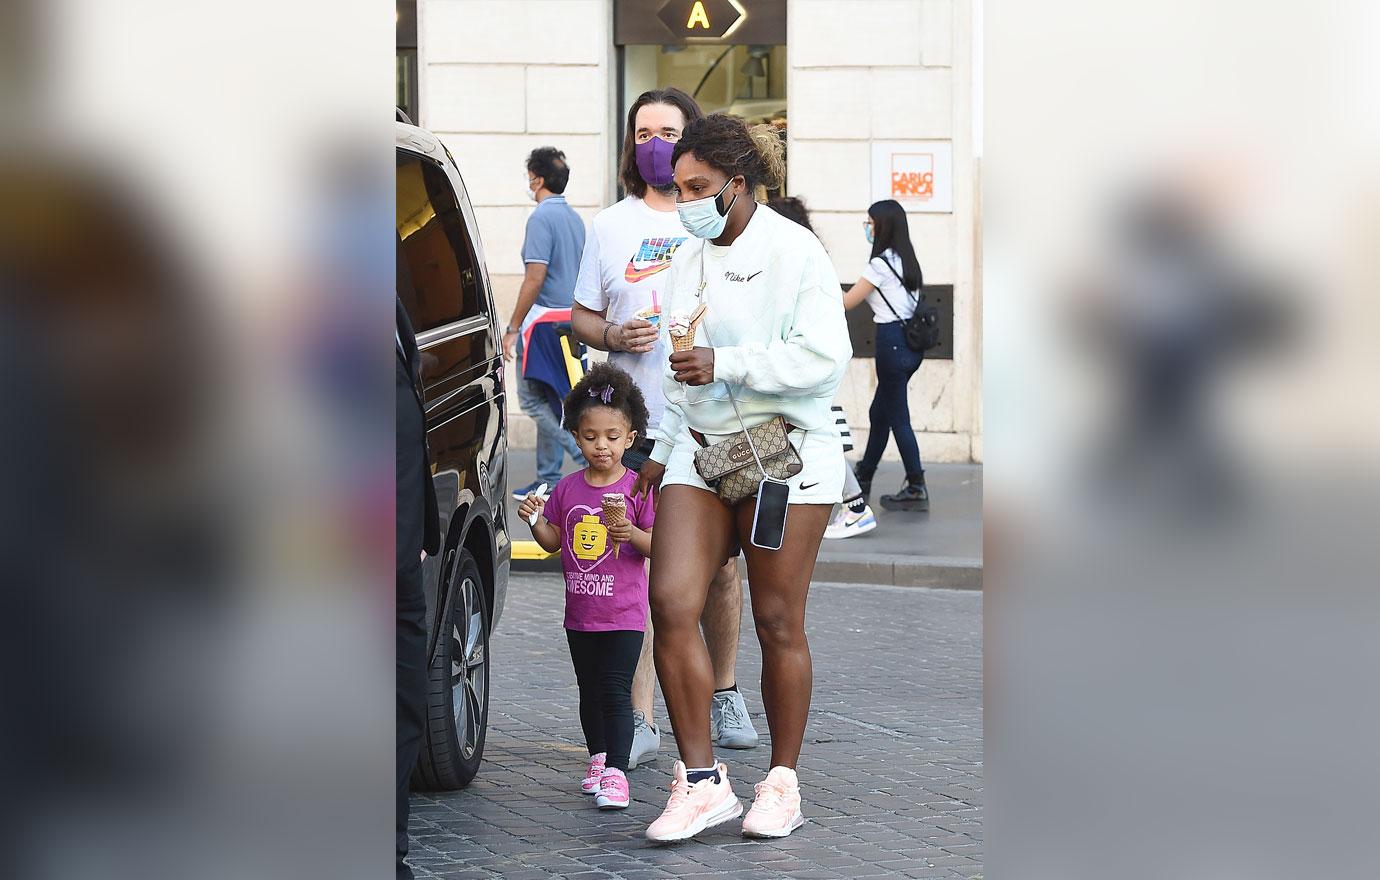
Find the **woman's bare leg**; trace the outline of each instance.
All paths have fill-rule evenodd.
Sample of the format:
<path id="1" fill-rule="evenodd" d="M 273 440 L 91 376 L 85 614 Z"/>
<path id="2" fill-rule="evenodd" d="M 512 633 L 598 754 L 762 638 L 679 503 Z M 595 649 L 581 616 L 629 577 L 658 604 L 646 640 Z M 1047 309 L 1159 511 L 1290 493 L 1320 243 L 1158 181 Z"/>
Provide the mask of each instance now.
<path id="1" fill-rule="evenodd" d="M 654 662 L 681 758 L 688 767 L 709 767 L 713 762 L 710 728 L 710 707 L 714 680 L 709 655 L 699 626 L 710 581 L 729 553 L 733 527 L 733 514 L 710 491 L 674 484 L 661 491 L 653 537 L 650 601 L 654 632 Z"/>
<path id="2" fill-rule="evenodd" d="M 812 695 L 812 664 L 804 628 L 806 599 L 820 545 L 833 505 L 790 505 L 785 536 L 781 551 L 762 550 L 751 545 L 750 538 L 755 502 L 741 505 L 737 512 L 737 525 L 747 563 L 750 599 L 763 661 L 761 688 L 772 744 L 771 766 L 795 767 L 799 756 Z"/>

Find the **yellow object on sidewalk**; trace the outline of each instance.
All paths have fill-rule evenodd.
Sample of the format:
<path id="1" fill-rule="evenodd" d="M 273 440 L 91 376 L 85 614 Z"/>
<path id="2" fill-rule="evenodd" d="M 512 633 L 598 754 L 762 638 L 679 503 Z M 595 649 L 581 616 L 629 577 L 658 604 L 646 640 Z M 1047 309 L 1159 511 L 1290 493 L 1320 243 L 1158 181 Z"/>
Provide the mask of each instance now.
<path id="1" fill-rule="evenodd" d="M 569 379 L 572 387 L 577 384 L 584 377 L 584 362 L 572 352 L 571 343 L 571 337 L 561 333 L 559 338 L 562 350 L 565 357 L 565 363 Z"/>
<path id="2" fill-rule="evenodd" d="M 546 559 L 557 554 L 548 552 L 535 541 L 531 540 L 518 540 L 512 542 L 512 559 L 517 560 L 533 560 L 537 561 Z"/>
<path id="3" fill-rule="evenodd" d="M 512 542 L 512 560 L 539 561 L 547 559 L 558 554 L 546 551 L 535 540 L 517 540 Z M 564 355 L 567 372 L 572 386 L 578 383 L 585 373 L 583 361 L 572 352 L 571 337 L 565 334 L 560 334 L 560 343 Z"/>

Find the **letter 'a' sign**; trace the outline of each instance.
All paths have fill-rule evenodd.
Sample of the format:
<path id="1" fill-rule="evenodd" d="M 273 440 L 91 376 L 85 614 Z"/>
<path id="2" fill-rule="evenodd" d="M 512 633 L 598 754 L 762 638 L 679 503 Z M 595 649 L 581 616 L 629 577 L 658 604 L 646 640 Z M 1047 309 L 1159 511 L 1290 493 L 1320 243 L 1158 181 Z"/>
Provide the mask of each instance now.
<path id="1" fill-rule="evenodd" d="M 742 24 L 747 12 L 737 0 L 667 0 L 658 12 L 658 17 L 672 33 L 688 39 L 722 39 L 727 37 Z"/>
<path id="2" fill-rule="evenodd" d="M 737 45 L 783 45 L 787 40 L 786 23 L 788 0 L 613 0 L 614 22 L 614 42 L 618 45 L 681 45 L 704 44 Z"/>

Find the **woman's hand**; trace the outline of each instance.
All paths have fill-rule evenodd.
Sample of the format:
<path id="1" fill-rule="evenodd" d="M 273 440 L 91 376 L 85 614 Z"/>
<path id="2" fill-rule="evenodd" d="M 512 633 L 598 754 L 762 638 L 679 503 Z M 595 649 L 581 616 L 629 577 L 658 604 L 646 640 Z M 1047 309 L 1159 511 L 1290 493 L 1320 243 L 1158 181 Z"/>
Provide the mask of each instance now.
<path id="1" fill-rule="evenodd" d="M 533 514 L 541 512 L 544 508 L 545 504 L 545 499 L 540 496 L 533 494 L 529 494 L 520 505 L 518 512 L 520 517 L 525 521 L 531 522 Z"/>
<path id="2" fill-rule="evenodd" d="M 609 329 L 609 341 L 612 350 L 621 351 L 637 354 L 651 352 L 655 348 L 659 332 L 650 322 L 639 318 L 632 318 L 620 325 L 615 325 Z"/>
<path id="3" fill-rule="evenodd" d="M 714 381 L 714 348 L 696 346 L 689 351 L 673 352 L 670 357 L 670 362 L 676 381 L 692 386 L 708 385 Z"/>
<path id="4" fill-rule="evenodd" d="M 638 478 L 632 490 L 633 497 L 644 497 L 650 492 L 659 491 L 665 471 L 665 466 L 649 459 L 642 466 L 639 472 Z"/>

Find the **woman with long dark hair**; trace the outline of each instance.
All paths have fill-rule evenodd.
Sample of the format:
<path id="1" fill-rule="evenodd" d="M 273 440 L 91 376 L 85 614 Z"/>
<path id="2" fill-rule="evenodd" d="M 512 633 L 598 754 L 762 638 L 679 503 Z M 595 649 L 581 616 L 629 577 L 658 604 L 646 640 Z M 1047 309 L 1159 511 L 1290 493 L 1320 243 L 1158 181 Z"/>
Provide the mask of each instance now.
<path id="1" fill-rule="evenodd" d="M 871 246 L 870 260 L 862 276 L 844 295 L 844 307 L 850 309 L 866 300 L 872 310 L 876 327 L 876 366 L 878 383 L 869 412 L 870 430 L 864 454 L 854 470 L 863 493 L 870 496 L 872 480 L 890 437 L 894 436 L 905 470 L 906 483 L 897 494 L 881 496 L 882 507 L 891 510 L 927 511 L 929 500 L 918 444 L 911 423 L 907 391 L 908 382 L 921 365 L 923 355 L 907 346 L 903 322 L 912 318 L 918 306 L 924 278 L 911 242 L 905 210 L 897 201 L 888 199 L 871 204 L 863 230 Z"/>
<path id="2" fill-rule="evenodd" d="M 839 499 L 843 480 L 842 448 L 829 406 L 851 354 L 836 273 L 820 242 L 808 230 L 757 204 L 754 193 L 781 181 L 783 145 L 770 127 L 747 128 L 740 119 L 716 114 L 687 126 L 673 153 L 678 212 L 691 238 L 677 252 L 671 271 L 664 326 L 672 334 L 703 306 L 690 350 L 677 350 L 669 357 L 664 384 L 667 402 L 650 461 L 643 468 L 637 489 L 661 485 L 650 578 L 656 668 L 682 760 L 675 763 L 667 809 L 647 830 L 647 838 L 660 842 L 682 840 L 743 814 L 729 783 L 727 766 L 715 760 L 707 708 L 714 681 L 699 621 L 711 573 L 742 549 L 746 559 L 753 616 L 763 661 L 761 691 L 771 736 L 771 768 L 742 824 L 746 836 L 784 837 L 804 823 L 796 771 L 812 692 L 812 666 L 804 628 L 806 599 L 815 561 L 833 504 Z M 788 507 L 779 550 L 754 546 L 755 494 L 730 506 L 696 472 L 695 452 L 780 416 L 804 468 L 788 480 Z"/>

